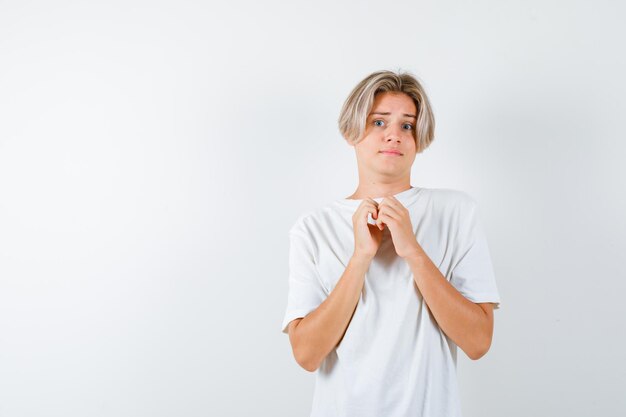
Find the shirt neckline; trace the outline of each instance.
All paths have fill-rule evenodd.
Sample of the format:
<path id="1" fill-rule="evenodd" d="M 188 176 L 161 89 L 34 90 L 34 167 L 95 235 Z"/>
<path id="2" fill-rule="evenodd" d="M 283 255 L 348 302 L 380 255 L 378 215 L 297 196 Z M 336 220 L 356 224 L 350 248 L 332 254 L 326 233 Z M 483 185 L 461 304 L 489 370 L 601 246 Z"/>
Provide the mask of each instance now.
<path id="1" fill-rule="evenodd" d="M 406 207 L 412 203 L 417 195 L 422 189 L 421 187 L 416 187 L 412 186 L 406 190 L 402 191 L 393 195 L 399 201 Z M 335 201 L 337 203 L 344 206 L 356 208 L 361 204 L 364 199 L 355 199 L 343 198 Z M 385 197 L 374 197 L 373 199 L 379 204 Z"/>

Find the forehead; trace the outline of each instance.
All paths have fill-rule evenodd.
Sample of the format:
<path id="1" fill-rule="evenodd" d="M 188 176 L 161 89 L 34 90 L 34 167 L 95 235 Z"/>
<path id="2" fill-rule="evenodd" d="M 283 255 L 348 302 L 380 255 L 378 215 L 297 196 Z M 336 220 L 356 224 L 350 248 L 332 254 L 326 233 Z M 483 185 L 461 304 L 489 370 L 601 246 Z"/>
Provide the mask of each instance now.
<path id="1" fill-rule="evenodd" d="M 416 111 L 416 106 L 412 98 L 405 93 L 397 92 L 384 92 L 376 94 L 370 114 L 377 113 L 400 113 L 404 114 L 415 115 Z"/>

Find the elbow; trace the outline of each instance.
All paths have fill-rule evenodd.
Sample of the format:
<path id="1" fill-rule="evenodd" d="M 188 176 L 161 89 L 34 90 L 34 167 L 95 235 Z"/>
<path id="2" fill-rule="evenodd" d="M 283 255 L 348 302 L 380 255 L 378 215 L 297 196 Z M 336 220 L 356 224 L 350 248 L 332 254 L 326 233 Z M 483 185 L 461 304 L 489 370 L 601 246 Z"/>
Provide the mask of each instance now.
<path id="1" fill-rule="evenodd" d="M 482 329 L 474 334 L 473 342 L 470 347 L 466 352 L 469 358 L 474 361 L 479 359 L 483 357 L 489 350 L 492 342 L 493 332 L 493 323 L 488 321 L 488 326 Z"/>
<path id="2" fill-rule="evenodd" d="M 293 355 L 298 365 L 304 369 L 309 372 L 315 372 L 319 366 L 320 361 L 316 360 L 315 354 L 310 347 L 305 344 L 303 344 L 301 340 L 297 340 L 295 336 L 293 341 L 292 346 Z"/>
<path id="3" fill-rule="evenodd" d="M 314 360 L 310 355 L 305 355 L 301 353 L 294 350 L 294 356 L 298 365 L 304 369 L 309 372 L 315 372 L 319 366 L 319 362 Z"/>
<path id="4" fill-rule="evenodd" d="M 300 322 L 299 321 L 290 326 L 289 333 L 293 356 L 298 365 L 307 371 L 311 372 L 315 372 L 319 366 L 320 361 L 316 360 L 314 353 L 307 344 L 303 342 L 300 330 L 298 327 Z"/>
<path id="5" fill-rule="evenodd" d="M 304 363 L 300 364 L 301 367 L 307 371 L 312 373 L 316 371 L 319 367 L 320 366 L 311 362 L 307 362 L 309 363 Z"/>
<path id="6" fill-rule="evenodd" d="M 491 338 L 489 338 L 476 345 L 473 349 L 469 350 L 466 352 L 468 356 L 471 360 L 477 360 L 481 358 L 489 351 L 491 343 Z"/>
<path id="7" fill-rule="evenodd" d="M 315 372 L 319 368 L 321 361 L 317 356 L 315 350 L 311 349 L 311 346 L 306 344 L 300 343 L 296 343 L 293 347 L 293 354 L 296 361 L 300 367 L 309 372 Z"/>
<path id="8" fill-rule="evenodd" d="M 486 354 L 488 350 L 475 350 L 477 351 L 468 352 L 468 356 L 470 359 L 475 361 L 481 358 Z"/>

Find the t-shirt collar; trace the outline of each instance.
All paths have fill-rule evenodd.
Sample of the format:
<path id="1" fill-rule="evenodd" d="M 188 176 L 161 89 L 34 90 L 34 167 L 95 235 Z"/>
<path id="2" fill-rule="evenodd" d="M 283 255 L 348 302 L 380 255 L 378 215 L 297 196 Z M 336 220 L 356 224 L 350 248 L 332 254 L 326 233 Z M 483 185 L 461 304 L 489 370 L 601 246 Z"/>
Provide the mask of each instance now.
<path id="1" fill-rule="evenodd" d="M 414 197 L 417 195 L 422 188 L 418 187 L 411 186 L 411 187 L 394 195 L 395 198 L 402 203 L 405 207 L 411 204 L 415 199 Z M 364 199 L 352 199 L 344 198 L 336 201 L 338 204 L 355 208 L 359 206 Z M 385 197 L 374 197 L 373 199 L 379 204 Z"/>

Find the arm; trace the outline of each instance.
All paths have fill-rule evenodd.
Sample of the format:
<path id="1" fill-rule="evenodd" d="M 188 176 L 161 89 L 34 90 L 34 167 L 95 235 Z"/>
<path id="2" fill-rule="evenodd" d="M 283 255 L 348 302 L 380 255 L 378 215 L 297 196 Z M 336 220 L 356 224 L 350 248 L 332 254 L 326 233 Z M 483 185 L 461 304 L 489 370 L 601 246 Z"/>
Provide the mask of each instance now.
<path id="1" fill-rule="evenodd" d="M 371 261 L 370 257 L 353 255 L 340 279 L 329 295 L 318 307 L 303 318 L 294 320 L 289 325 L 289 338 L 296 361 L 306 370 L 312 372 L 316 370 L 324 359 L 339 343 L 342 339 L 355 311 L 364 284 L 365 274 L 369 267 Z"/>
<path id="2" fill-rule="evenodd" d="M 428 307 L 441 329 L 473 360 L 479 359 L 488 351 L 491 344 L 493 329 L 493 303 L 474 303 L 465 298 L 444 276 L 421 248 L 417 246 L 413 252 L 405 258 L 409 265 L 417 285 Z"/>
<path id="3" fill-rule="evenodd" d="M 476 360 L 483 356 L 488 350 L 491 344 L 493 329 L 493 303 L 474 303 L 465 298 L 441 273 L 419 244 L 416 239 L 408 210 L 392 195 L 380 202 L 379 213 L 376 223 L 389 225 L 395 249 L 398 255 L 406 260 L 414 276 L 414 280 L 428 307 L 442 331 L 460 347 L 471 359 Z"/>

